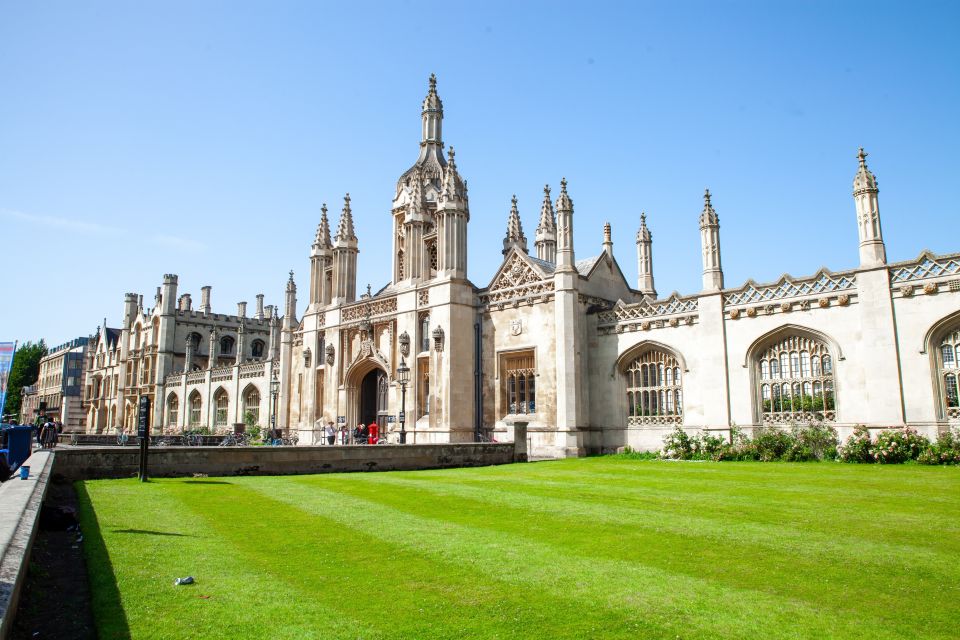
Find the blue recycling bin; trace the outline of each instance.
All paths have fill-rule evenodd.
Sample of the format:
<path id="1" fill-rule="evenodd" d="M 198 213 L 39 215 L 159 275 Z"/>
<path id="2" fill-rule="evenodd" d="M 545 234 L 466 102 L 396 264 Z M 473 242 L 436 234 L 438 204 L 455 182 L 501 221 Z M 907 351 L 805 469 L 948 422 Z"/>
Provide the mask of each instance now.
<path id="1" fill-rule="evenodd" d="M 32 448 L 32 427 L 28 426 L 9 426 L 4 429 L 7 436 L 7 461 L 10 468 L 15 469 L 30 457 Z"/>

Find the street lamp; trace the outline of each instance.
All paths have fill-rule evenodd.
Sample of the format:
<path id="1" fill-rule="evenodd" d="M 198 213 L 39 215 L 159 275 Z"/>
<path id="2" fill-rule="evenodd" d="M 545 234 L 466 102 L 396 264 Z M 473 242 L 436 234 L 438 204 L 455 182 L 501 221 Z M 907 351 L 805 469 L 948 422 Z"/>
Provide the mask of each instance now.
<path id="1" fill-rule="evenodd" d="M 399 417 L 401 427 L 400 434 L 400 444 L 406 444 L 405 419 L 405 403 L 406 387 L 409 382 L 410 370 L 402 357 L 401 362 L 397 369 L 398 382 L 401 386 L 401 409 Z"/>
<path id="2" fill-rule="evenodd" d="M 273 367 L 272 371 L 270 387 L 272 397 L 271 428 L 272 432 L 270 436 L 272 439 L 276 437 L 276 422 L 277 400 L 280 384 L 277 368 Z"/>

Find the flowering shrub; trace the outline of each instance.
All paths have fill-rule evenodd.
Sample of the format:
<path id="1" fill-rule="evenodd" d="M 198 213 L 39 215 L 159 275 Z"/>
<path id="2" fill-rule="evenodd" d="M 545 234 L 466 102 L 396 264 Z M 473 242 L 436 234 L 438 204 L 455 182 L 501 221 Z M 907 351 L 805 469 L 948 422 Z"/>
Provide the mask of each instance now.
<path id="1" fill-rule="evenodd" d="M 764 427 L 755 430 L 752 444 L 755 451 L 756 459 L 763 461 L 771 461 L 783 459 L 786 453 L 793 447 L 795 440 L 794 436 L 789 432 L 774 427 L 768 428 Z"/>
<path id="2" fill-rule="evenodd" d="M 693 449 L 690 436 L 678 425 L 674 431 L 667 435 L 664 439 L 664 445 L 661 453 L 661 457 L 668 459 L 687 460 L 692 458 Z"/>
<path id="3" fill-rule="evenodd" d="M 731 446 L 725 437 L 718 435 L 712 435 L 708 433 L 702 433 L 690 439 L 693 459 L 699 459 L 720 460 L 723 452 Z"/>
<path id="4" fill-rule="evenodd" d="M 876 441 L 871 448 L 871 452 L 876 462 L 883 464 L 893 464 L 902 463 L 908 460 L 916 460 L 920 454 L 930 447 L 929 440 L 910 427 L 905 429 L 885 430 L 878 435 Z"/>
<path id="5" fill-rule="evenodd" d="M 960 464 L 960 430 L 955 428 L 940 434 L 935 444 L 930 444 L 928 448 L 923 451 L 918 458 L 918 462 L 925 464 Z"/>
<path id="6" fill-rule="evenodd" d="M 838 450 L 840 460 L 844 462 L 863 463 L 873 462 L 872 444 L 869 430 L 863 425 L 857 425 L 852 433 L 844 444 Z"/>
<path id="7" fill-rule="evenodd" d="M 784 459 L 792 461 L 834 460 L 837 456 L 838 435 L 836 431 L 832 426 L 816 424 L 801 428 L 794 428 L 792 432 L 793 442 Z"/>

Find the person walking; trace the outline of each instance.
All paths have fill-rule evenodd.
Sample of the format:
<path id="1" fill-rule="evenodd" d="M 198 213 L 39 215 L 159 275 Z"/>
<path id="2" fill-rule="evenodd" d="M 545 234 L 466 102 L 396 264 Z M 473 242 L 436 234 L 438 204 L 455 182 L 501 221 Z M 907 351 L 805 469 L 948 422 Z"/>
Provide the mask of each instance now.
<path id="1" fill-rule="evenodd" d="M 336 435 L 333 422 L 329 420 L 325 427 L 325 433 L 328 445 L 335 445 Z"/>

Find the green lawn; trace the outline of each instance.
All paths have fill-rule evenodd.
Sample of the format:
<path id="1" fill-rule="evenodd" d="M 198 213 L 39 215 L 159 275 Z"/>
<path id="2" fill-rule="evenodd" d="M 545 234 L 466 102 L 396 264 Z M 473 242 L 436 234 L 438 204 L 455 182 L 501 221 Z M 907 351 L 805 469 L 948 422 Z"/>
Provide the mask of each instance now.
<path id="1" fill-rule="evenodd" d="M 634 461 L 607 457 L 475 469 L 334 475 L 156 480 L 143 486 L 132 480 L 78 482 L 97 624 L 103 638 L 680 638 L 957 638 L 960 633 L 960 469 L 946 467 L 762 463 L 683 463 Z M 173 587 L 175 577 L 194 575 L 194 586 Z"/>

